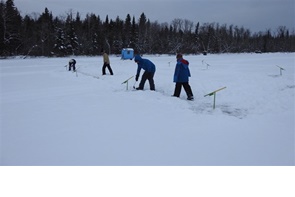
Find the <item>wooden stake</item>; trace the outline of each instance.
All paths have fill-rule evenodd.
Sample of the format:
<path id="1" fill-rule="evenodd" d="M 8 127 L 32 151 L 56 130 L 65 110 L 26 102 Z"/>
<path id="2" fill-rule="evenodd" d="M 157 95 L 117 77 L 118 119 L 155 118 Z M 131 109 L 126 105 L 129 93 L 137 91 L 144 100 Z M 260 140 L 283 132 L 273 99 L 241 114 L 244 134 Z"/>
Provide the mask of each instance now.
<path id="1" fill-rule="evenodd" d="M 215 95 L 214 96 L 213 109 L 215 109 L 216 104 L 215 106 L 216 100 L 216 92 L 220 91 L 226 88 L 227 87 L 223 87 L 223 88 L 218 89 L 208 94 L 204 95 L 204 97 L 209 96 Z"/>

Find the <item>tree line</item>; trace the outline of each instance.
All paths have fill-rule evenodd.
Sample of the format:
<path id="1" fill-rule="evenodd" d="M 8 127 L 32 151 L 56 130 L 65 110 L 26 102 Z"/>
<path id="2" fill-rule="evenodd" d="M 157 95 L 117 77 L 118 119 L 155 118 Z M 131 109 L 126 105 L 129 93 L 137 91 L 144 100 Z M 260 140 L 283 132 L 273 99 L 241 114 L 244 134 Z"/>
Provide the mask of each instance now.
<path id="1" fill-rule="evenodd" d="M 107 16 L 103 21 L 99 15 L 91 13 L 86 15 L 85 19 L 81 19 L 79 12 L 75 13 L 69 11 L 66 16 L 54 17 L 50 11 L 46 7 L 43 13 L 39 14 L 27 15 L 23 17 L 15 6 L 13 0 L 1 0 L 0 5 L 0 56 L 4 57 L 9 56 L 21 55 L 28 56 L 52 56 L 61 57 L 71 55 L 99 55 L 104 48 L 109 54 L 120 54 L 122 49 L 129 47 L 134 49 L 136 53 L 163 54 L 174 54 L 178 52 L 191 54 L 206 53 L 230 53 L 253 52 L 295 52 L 295 33 L 293 29 L 291 33 L 285 26 L 280 26 L 273 32 L 269 29 L 263 32 L 252 33 L 249 29 L 232 25 L 213 23 L 195 24 L 191 20 L 177 18 L 168 23 L 151 22 L 143 12 L 137 20 L 128 13 L 124 21 L 118 17 L 114 20 Z"/>

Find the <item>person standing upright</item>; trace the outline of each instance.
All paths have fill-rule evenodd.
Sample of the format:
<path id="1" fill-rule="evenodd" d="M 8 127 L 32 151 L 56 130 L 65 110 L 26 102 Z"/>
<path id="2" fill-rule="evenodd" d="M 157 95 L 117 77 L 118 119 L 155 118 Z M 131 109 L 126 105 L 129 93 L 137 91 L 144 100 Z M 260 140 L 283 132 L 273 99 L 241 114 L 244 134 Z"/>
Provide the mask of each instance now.
<path id="1" fill-rule="evenodd" d="M 182 86 L 183 86 L 185 91 L 186 91 L 187 96 L 187 100 L 194 100 L 193 94 L 191 88 L 189 84 L 189 77 L 191 76 L 189 68 L 189 62 L 183 58 L 182 54 L 177 54 L 176 59 L 177 59 L 177 63 L 175 69 L 174 76 L 174 80 L 172 80 L 176 83 L 174 93 L 172 96 L 179 97 L 180 95 Z"/>
<path id="2" fill-rule="evenodd" d="M 106 69 L 107 67 L 110 73 L 110 75 L 113 75 L 113 73 L 112 69 L 110 65 L 110 62 L 108 54 L 103 50 L 102 49 L 103 59 L 103 64 L 102 71 L 102 75 L 106 75 Z"/>
<path id="3" fill-rule="evenodd" d="M 136 75 L 135 80 L 138 81 L 141 69 L 145 70 L 145 71 L 142 76 L 141 80 L 139 84 L 139 87 L 136 88 L 136 90 L 142 90 L 144 89 L 144 85 L 147 79 L 148 81 L 149 79 L 150 89 L 151 90 L 155 91 L 154 76 L 156 69 L 155 65 L 150 60 L 141 58 L 141 56 L 140 55 L 136 55 L 134 59 L 134 60 L 138 65 L 137 71 Z"/>

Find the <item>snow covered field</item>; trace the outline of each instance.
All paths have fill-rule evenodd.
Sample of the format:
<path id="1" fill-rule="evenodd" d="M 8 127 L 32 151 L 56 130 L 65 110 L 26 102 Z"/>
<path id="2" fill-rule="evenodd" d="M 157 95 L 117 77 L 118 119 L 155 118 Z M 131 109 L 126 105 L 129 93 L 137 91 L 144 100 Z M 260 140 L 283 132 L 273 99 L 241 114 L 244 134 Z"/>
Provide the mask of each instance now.
<path id="1" fill-rule="evenodd" d="M 1 152 L 0 165 L 42 165 L 99 166 L 103 165 L 114 166 L 136 165 L 195 166 L 204 165 L 208 166 L 237 165 L 295 165 L 294 142 L 295 102 L 294 98 L 295 86 L 294 73 L 295 53 L 275 53 L 273 54 L 232 54 L 184 56 L 190 63 L 191 74 L 190 83 L 195 97 L 195 101 L 187 101 L 184 89 L 180 98 L 171 97 L 174 90 L 173 76 L 175 65 L 175 56 L 142 56 L 154 62 L 157 68 L 155 76 L 156 92 L 150 91 L 148 81 L 145 85 L 145 91 L 133 91 L 134 78 L 129 81 L 128 88 L 122 82 L 135 74 L 137 66 L 134 61 L 122 60 L 114 55 L 110 57 L 114 75 L 101 76 L 102 57 L 73 57 L 77 60 L 78 73 L 67 72 L 65 66 L 71 58 L 18 58 L 1 60 L 0 71 L 0 106 Z M 212 110 L 213 96 L 204 97 L 204 95 L 223 87 L 227 88 L 216 93 L 216 109 Z M 283 67 L 282 76 L 277 65 Z"/>

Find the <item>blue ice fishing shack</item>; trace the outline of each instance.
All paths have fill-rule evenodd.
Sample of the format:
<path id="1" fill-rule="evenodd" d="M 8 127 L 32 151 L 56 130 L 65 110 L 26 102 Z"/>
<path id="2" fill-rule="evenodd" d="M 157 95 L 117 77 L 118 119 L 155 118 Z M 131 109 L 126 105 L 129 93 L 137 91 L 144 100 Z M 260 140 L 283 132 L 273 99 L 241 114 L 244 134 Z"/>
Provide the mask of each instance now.
<path id="1" fill-rule="evenodd" d="M 134 50 L 131 48 L 123 48 L 121 54 L 121 59 L 125 60 L 128 59 L 132 60 L 134 56 Z"/>

